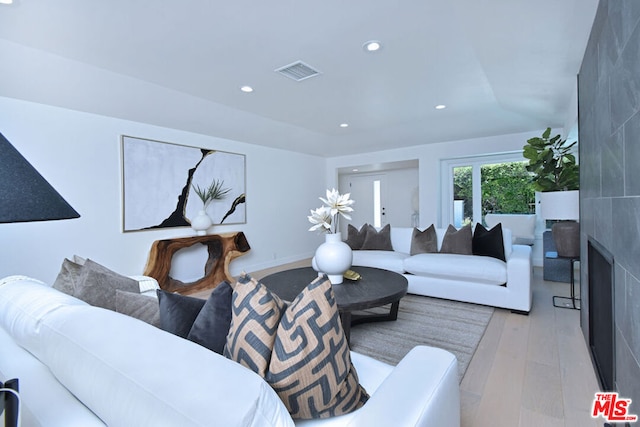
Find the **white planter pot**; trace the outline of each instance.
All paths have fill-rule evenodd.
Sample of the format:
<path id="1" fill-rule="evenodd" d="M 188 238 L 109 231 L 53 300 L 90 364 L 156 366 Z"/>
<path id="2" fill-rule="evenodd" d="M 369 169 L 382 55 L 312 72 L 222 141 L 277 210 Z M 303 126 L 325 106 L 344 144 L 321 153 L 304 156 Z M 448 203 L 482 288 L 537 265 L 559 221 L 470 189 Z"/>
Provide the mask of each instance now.
<path id="1" fill-rule="evenodd" d="M 197 235 L 206 235 L 209 228 L 214 224 L 208 215 L 205 210 L 199 210 L 198 215 L 191 220 L 191 227 L 195 230 Z"/>
<path id="2" fill-rule="evenodd" d="M 339 284 L 343 282 L 343 274 L 351 267 L 352 261 L 352 251 L 350 247 L 341 240 L 341 232 L 331 234 L 326 234 L 324 243 L 317 248 L 313 262 L 318 271 L 326 274 L 332 284 Z"/>

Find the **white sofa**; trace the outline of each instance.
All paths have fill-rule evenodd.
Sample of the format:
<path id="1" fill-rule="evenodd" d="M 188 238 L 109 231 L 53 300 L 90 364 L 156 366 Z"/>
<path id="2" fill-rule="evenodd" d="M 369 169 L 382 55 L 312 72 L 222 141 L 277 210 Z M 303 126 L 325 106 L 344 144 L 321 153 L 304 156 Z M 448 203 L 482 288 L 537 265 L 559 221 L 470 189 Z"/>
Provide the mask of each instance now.
<path id="1" fill-rule="evenodd" d="M 433 253 L 410 255 L 413 228 L 403 227 L 391 227 L 390 235 L 393 251 L 369 250 L 354 250 L 352 265 L 382 268 L 403 274 L 408 279 L 408 293 L 499 307 L 526 314 L 531 310 L 532 296 L 531 282 L 532 280 L 531 247 L 523 245 L 513 245 L 511 231 L 503 227 L 503 239 L 506 262 L 486 256 Z M 439 251 L 447 229 L 436 229 Z"/>
<path id="2" fill-rule="evenodd" d="M 351 354 L 361 382 L 371 397 L 363 407 L 350 414 L 319 420 L 294 421 L 272 388 L 254 372 L 201 346 L 128 316 L 93 306 L 54 289 L 37 280 L 21 276 L 11 276 L 0 281 L 0 380 L 18 377 L 22 404 L 22 426 L 70 427 L 111 426 L 254 426 L 258 427 L 279 426 L 460 426 L 459 389 L 455 356 L 443 350 L 429 347 L 416 347 L 395 367 L 356 353 Z"/>

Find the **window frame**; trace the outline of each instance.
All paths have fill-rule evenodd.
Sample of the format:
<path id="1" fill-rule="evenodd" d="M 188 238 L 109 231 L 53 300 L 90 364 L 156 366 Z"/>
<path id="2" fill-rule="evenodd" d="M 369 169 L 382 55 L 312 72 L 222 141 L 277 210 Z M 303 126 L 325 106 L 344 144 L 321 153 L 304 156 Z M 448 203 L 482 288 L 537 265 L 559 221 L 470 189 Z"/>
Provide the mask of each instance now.
<path id="1" fill-rule="evenodd" d="M 441 181 L 441 188 L 440 213 L 442 221 L 441 227 L 454 223 L 453 184 L 454 179 L 453 172 L 456 167 L 461 167 L 468 166 L 472 167 L 472 184 L 473 210 L 472 223 L 481 222 L 476 220 L 476 218 L 482 218 L 481 166 L 485 165 L 501 163 L 518 162 L 526 161 L 521 151 L 511 151 L 507 152 L 448 158 L 440 159 Z"/>

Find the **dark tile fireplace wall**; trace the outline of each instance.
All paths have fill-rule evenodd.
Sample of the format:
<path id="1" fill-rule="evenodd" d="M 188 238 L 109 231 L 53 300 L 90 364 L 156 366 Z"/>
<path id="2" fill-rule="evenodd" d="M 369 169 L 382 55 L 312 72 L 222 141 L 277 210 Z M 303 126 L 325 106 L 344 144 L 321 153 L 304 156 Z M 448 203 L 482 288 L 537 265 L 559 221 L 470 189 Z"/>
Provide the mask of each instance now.
<path id="1" fill-rule="evenodd" d="M 611 253 L 614 259 L 614 316 L 615 320 L 614 353 L 616 369 L 614 382 L 617 390 L 622 396 L 633 400 L 631 413 L 640 414 L 640 150 L 640 0 L 601 0 L 578 78 L 581 191 L 581 251 L 583 262 L 587 259 L 587 243 L 589 238 L 594 239 Z M 585 338 L 589 345 L 589 311 L 587 269 L 584 264 L 581 269 L 581 294 L 583 299 L 581 323 Z"/>

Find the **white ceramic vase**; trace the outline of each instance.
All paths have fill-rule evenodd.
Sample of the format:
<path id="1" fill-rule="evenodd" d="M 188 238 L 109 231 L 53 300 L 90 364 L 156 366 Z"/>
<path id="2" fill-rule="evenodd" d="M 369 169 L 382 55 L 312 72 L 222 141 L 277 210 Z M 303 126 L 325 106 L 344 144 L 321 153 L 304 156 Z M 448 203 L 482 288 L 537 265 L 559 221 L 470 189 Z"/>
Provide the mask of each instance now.
<path id="1" fill-rule="evenodd" d="M 195 230 L 197 235 L 206 235 L 209 228 L 214 224 L 204 209 L 201 209 L 198 213 L 191 221 L 191 227 Z"/>
<path id="2" fill-rule="evenodd" d="M 352 251 L 349 245 L 342 241 L 341 237 L 341 233 L 328 234 L 325 235 L 325 242 L 317 248 L 313 262 L 315 267 L 318 271 L 326 274 L 332 284 L 339 284 L 343 282 L 343 274 L 351 267 L 352 261 Z"/>

